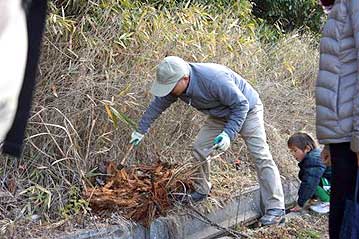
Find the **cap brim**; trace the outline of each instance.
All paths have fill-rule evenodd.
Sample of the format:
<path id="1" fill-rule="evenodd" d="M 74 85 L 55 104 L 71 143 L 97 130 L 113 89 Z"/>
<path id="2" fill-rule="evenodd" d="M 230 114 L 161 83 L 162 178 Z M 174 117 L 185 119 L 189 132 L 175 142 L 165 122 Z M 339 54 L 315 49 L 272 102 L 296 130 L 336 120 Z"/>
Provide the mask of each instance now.
<path id="1" fill-rule="evenodd" d="M 177 82 L 176 82 L 169 84 L 161 84 L 156 81 L 152 84 L 151 90 L 150 88 L 150 93 L 156 96 L 161 97 L 168 95 L 174 88 L 176 86 Z"/>

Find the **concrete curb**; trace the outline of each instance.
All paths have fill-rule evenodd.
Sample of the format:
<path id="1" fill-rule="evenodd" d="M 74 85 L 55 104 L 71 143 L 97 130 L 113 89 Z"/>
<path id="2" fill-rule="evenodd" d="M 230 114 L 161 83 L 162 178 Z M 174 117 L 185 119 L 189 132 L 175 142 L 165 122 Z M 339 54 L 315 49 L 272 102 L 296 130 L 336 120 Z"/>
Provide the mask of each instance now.
<path id="1" fill-rule="evenodd" d="M 59 237 L 61 239 L 116 239 L 120 238 L 129 239 L 145 239 L 149 238 L 149 231 L 144 228 L 143 226 L 139 225 L 134 226 L 134 227 L 129 226 L 125 226 L 113 225 L 115 226 L 110 226 L 102 228 L 97 229 L 85 230 L 87 229 L 81 230 L 80 230 L 70 235 Z"/>
<path id="2" fill-rule="evenodd" d="M 136 226 L 132 228 L 121 226 L 114 226 L 103 228 L 96 230 L 83 230 L 65 237 L 60 237 L 63 239 L 111 239 L 115 238 L 132 239 L 169 239 L 182 238 L 191 239 L 210 238 L 221 233 L 221 231 L 205 222 L 199 218 L 188 215 L 175 215 L 171 216 L 157 218 L 147 229 L 141 226 Z M 224 227 L 229 228 L 239 224 L 245 224 L 258 218 L 262 215 L 260 201 L 260 197 L 259 186 L 247 190 L 236 196 L 227 204 L 221 208 L 207 214 L 206 217 L 212 221 Z M 290 181 L 283 184 L 286 206 L 295 203 L 299 183 L 296 181 Z"/>

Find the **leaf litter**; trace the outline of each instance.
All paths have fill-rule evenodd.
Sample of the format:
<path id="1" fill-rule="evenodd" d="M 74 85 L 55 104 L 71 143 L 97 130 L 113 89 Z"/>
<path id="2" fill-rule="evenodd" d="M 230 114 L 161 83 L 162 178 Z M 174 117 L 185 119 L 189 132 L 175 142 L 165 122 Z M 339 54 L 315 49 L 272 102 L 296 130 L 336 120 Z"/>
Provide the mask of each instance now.
<path id="1" fill-rule="evenodd" d="M 106 171 L 107 175 L 104 186 L 86 188 L 84 192 L 85 197 L 89 200 L 90 206 L 95 212 L 108 211 L 120 211 L 123 216 L 127 219 L 135 221 L 147 226 L 156 218 L 160 216 L 164 216 L 171 209 L 173 200 L 173 195 L 178 194 L 185 194 L 187 190 L 193 189 L 193 182 L 188 173 L 183 173 L 183 167 L 166 163 L 160 162 L 150 165 L 139 164 L 120 168 L 111 160 L 107 165 Z"/>

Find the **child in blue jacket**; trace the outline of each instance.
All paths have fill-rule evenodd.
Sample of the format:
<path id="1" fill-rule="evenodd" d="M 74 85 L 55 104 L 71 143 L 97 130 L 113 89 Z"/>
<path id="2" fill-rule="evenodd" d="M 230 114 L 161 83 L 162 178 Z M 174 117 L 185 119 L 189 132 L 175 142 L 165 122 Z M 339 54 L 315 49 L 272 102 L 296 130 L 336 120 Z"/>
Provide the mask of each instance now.
<path id="1" fill-rule="evenodd" d="M 299 163 L 298 164 L 300 169 L 298 177 L 301 181 L 298 194 L 297 206 L 290 211 L 298 211 L 302 209 L 308 200 L 315 198 L 319 199 L 323 202 L 311 207 L 311 209 L 320 213 L 325 213 L 329 212 L 330 176 L 331 178 L 331 168 L 324 165 L 320 155 L 321 152 L 312 136 L 304 132 L 299 132 L 292 135 L 289 139 L 287 144 L 292 154 Z"/>

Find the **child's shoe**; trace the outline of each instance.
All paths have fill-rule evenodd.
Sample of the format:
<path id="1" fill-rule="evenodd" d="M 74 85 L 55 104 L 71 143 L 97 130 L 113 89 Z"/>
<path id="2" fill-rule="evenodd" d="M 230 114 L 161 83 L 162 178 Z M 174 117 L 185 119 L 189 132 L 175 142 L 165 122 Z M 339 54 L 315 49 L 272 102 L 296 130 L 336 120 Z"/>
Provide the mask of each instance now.
<path id="1" fill-rule="evenodd" d="M 309 208 L 313 211 L 320 214 L 325 214 L 329 212 L 330 204 L 329 202 L 319 202 L 318 204 L 310 206 Z"/>

